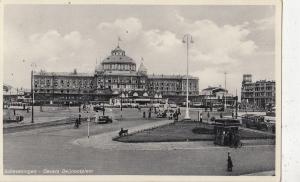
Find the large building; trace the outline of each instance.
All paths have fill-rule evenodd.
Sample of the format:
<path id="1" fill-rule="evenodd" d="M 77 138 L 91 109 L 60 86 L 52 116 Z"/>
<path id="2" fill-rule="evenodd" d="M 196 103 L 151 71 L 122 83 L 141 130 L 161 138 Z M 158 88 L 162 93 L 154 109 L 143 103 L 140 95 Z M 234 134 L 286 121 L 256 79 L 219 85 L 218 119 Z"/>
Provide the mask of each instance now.
<path id="1" fill-rule="evenodd" d="M 52 103 L 65 102 L 77 103 L 87 101 L 107 101 L 112 98 L 119 97 L 123 94 L 130 96 L 132 101 L 140 99 L 148 101 L 158 99 L 158 95 L 162 98 L 182 97 L 183 100 L 186 93 L 186 76 L 176 75 L 162 75 L 147 74 L 147 69 L 142 62 L 137 69 L 136 61 L 126 55 L 124 50 L 123 50 L 118 46 L 113 50 L 111 51 L 111 55 L 105 58 L 96 68 L 94 73 L 79 73 L 75 70 L 72 72 L 64 73 L 40 71 L 40 72 L 34 74 L 34 90 L 36 102 Z M 191 97 L 200 95 L 199 94 L 198 78 L 189 76 L 189 93 Z"/>
<path id="2" fill-rule="evenodd" d="M 270 81 L 262 80 L 254 82 L 252 82 L 252 75 L 250 74 L 244 74 L 243 77 L 241 92 L 241 101 L 244 107 L 248 107 L 255 109 L 267 109 L 267 107 L 270 107 L 275 106 L 275 92 L 276 94 L 275 87 L 275 81 Z"/>

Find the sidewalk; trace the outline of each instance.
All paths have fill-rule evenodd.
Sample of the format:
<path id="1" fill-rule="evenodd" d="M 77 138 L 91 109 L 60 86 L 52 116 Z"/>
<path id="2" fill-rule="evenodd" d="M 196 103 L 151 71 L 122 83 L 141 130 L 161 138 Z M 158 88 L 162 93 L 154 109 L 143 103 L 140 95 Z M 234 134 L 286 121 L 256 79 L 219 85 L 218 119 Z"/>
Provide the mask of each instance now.
<path id="1" fill-rule="evenodd" d="M 118 134 L 119 130 L 116 130 L 116 131 L 105 133 L 98 135 L 91 136 L 88 138 L 86 137 L 77 139 L 71 142 L 73 143 L 73 144 L 82 146 L 83 147 L 91 147 L 104 149 L 123 150 L 143 150 L 147 148 L 149 149 L 147 150 L 158 150 L 160 149 L 160 145 L 156 145 L 152 143 L 134 144 L 130 143 L 126 143 L 115 141 L 113 139 L 118 137 Z M 174 121 L 172 120 L 160 120 L 160 121 L 149 123 L 143 124 L 135 127 L 127 128 L 130 135 L 131 134 L 136 133 L 144 130 L 154 128 L 172 123 Z"/>
<path id="2" fill-rule="evenodd" d="M 266 171 L 254 173 L 246 174 L 242 176 L 275 176 L 275 171 L 273 170 L 271 171 Z"/>

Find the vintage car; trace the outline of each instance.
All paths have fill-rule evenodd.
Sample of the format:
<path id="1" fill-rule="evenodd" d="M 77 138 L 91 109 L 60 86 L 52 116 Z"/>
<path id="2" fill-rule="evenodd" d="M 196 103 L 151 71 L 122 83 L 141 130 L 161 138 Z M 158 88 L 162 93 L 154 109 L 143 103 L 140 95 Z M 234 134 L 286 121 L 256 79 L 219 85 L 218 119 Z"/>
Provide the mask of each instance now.
<path id="1" fill-rule="evenodd" d="M 105 108 L 103 106 L 97 105 L 93 107 L 93 110 L 97 112 L 98 111 L 105 111 Z"/>
<path id="2" fill-rule="evenodd" d="M 20 115 L 17 114 L 17 115 L 11 117 L 5 118 L 3 120 L 4 123 L 18 123 L 24 120 L 24 116 Z"/>
<path id="3" fill-rule="evenodd" d="M 242 125 L 247 128 L 250 128 L 265 131 L 272 131 L 274 134 L 275 130 L 275 120 L 268 118 L 270 117 L 265 116 L 250 114 L 246 114 L 241 117 L 242 119 Z"/>
<path id="4" fill-rule="evenodd" d="M 99 124 L 105 124 L 112 123 L 112 119 L 108 116 L 98 116 L 100 117 L 96 118 L 96 123 Z"/>

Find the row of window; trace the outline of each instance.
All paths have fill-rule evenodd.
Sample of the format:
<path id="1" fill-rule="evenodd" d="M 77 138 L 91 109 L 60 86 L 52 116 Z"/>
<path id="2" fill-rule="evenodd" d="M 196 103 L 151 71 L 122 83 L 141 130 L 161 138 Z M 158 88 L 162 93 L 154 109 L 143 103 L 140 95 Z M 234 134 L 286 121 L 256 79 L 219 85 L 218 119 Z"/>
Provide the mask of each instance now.
<path id="1" fill-rule="evenodd" d="M 138 80 L 123 79 L 118 79 L 120 80 L 116 79 L 105 79 L 105 82 L 108 83 L 134 83 L 132 84 L 138 83 Z M 103 83 L 104 79 L 99 79 L 98 81 L 98 85 L 99 84 Z M 141 81 L 140 79 L 140 83 L 145 83 L 145 81 L 143 78 Z"/>
<path id="2" fill-rule="evenodd" d="M 130 71 L 135 71 L 136 68 L 135 65 L 127 64 L 104 64 L 104 70 L 122 70 L 127 71 L 125 70 Z"/>

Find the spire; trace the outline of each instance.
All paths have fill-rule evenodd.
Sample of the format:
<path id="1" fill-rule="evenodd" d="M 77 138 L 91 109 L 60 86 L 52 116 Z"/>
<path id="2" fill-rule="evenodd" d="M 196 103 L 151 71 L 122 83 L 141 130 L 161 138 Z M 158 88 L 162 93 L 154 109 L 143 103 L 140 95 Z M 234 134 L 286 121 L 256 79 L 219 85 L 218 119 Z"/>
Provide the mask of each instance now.
<path id="1" fill-rule="evenodd" d="M 121 40 L 122 41 L 119 35 L 118 37 L 118 41 L 117 48 L 119 48 L 119 44 Z"/>
<path id="2" fill-rule="evenodd" d="M 142 73 L 147 74 L 147 69 L 144 65 L 143 63 L 144 61 L 143 56 L 141 59 L 141 63 L 139 67 L 138 72 Z"/>

